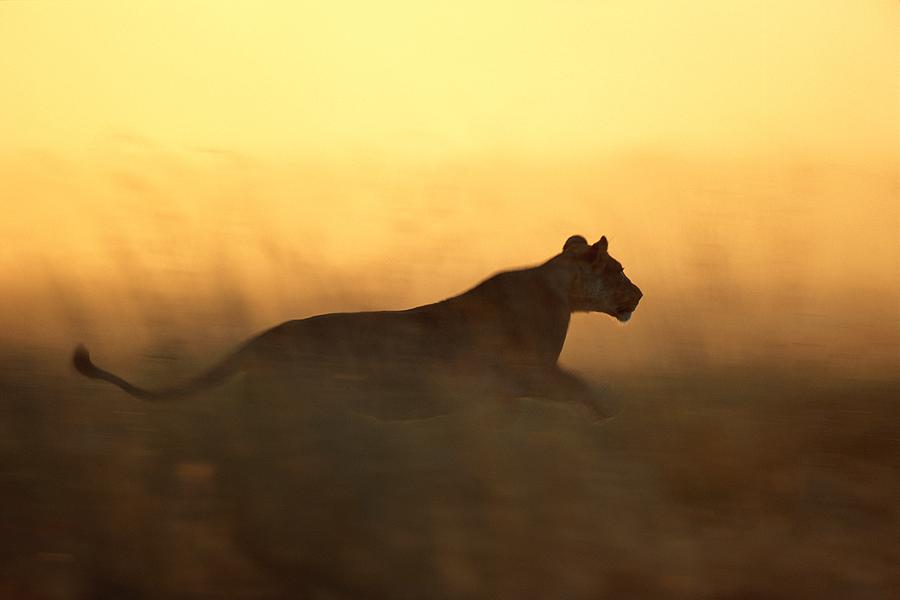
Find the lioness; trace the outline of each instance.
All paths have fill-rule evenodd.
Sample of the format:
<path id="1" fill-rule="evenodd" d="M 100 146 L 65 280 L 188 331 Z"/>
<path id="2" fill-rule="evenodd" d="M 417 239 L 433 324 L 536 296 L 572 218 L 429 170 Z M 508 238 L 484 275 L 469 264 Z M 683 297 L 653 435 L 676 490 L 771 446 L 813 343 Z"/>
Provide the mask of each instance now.
<path id="1" fill-rule="evenodd" d="M 518 394 L 585 403 L 603 417 L 588 385 L 556 364 L 565 340 L 572 312 L 603 312 L 623 322 L 629 321 L 643 294 L 624 274 L 622 265 L 609 254 L 606 236 L 590 246 L 583 236 L 575 235 L 565 241 L 562 252 L 539 266 L 498 273 L 463 294 L 436 303 L 406 310 L 329 314 L 287 321 L 252 338 L 208 371 L 184 385 L 159 391 L 144 390 L 93 364 L 83 344 L 74 349 L 73 366 L 83 375 L 115 384 L 134 397 L 145 400 L 168 400 L 199 392 L 240 371 L 257 371 L 277 364 L 312 372 L 322 376 L 365 382 L 356 390 L 365 393 L 387 380 L 402 387 L 417 378 L 432 377 L 439 372 L 445 379 L 483 374 L 507 384 Z"/>

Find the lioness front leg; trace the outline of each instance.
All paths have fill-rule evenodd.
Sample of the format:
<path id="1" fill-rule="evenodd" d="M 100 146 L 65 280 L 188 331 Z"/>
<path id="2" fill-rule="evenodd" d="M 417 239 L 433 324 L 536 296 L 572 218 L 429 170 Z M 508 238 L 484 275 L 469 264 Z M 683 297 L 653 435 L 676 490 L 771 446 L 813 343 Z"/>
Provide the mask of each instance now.
<path id="1" fill-rule="evenodd" d="M 606 420 L 615 415 L 605 405 L 603 394 L 595 387 L 586 382 L 576 375 L 556 367 L 551 374 L 552 389 L 550 398 L 555 400 L 583 404 L 592 412 L 596 420 Z"/>
<path id="2" fill-rule="evenodd" d="M 526 379 L 529 394 L 552 401 L 582 404 L 587 407 L 598 421 L 608 419 L 614 416 L 612 412 L 604 408 L 603 396 L 598 390 L 577 376 L 562 369 L 555 367 L 550 369 L 541 369 L 530 373 Z"/>

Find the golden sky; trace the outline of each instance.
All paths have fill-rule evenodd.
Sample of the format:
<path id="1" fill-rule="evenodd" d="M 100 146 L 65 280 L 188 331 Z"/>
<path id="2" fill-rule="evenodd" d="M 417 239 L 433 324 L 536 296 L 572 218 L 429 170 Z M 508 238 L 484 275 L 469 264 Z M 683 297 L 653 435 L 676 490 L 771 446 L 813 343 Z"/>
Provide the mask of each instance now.
<path id="1" fill-rule="evenodd" d="M 108 135 L 139 135 L 180 146 L 221 148 L 268 155 L 347 154 L 349 147 L 364 152 L 434 153 L 503 152 L 542 155 L 651 146 L 677 150 L 737 153 L 796 153 L 863 162 L 897 157 L 900 132 L 900 6 L 895 0 L 672 1 L 421 2 L 421 0 L 380 2 L 4 2 L 0 8 L 0 114 L 4 124 L 0 148 L 15 151 L 25 147 L 80 151 Z"/>

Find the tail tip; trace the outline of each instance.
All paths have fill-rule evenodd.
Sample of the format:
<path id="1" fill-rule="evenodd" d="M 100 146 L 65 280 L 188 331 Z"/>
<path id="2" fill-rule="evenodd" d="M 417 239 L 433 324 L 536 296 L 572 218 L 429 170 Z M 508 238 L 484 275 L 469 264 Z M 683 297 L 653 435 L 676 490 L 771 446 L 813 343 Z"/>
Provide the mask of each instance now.
<path id="1" fill-rule="evenodd" d="M 78 344 L 73 352 L 72 363 L 76 370 L 83 375 L 88 376 L 92 376 L 94 372 L 95 368 L 90 358 L 90 355 L 86 347 L 82 344 Z"/>

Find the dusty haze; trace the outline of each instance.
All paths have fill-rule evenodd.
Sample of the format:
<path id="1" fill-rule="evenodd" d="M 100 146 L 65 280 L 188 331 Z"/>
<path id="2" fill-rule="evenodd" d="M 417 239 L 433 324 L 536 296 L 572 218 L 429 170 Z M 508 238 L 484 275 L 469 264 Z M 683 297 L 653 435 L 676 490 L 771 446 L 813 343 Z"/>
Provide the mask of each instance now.
<path id="1" fill-rule="evenodd" d="M 655 154 L 602 155 L 568 161 L 485 157 L 436 160 L 275 161 L 174 150 L 143 140 L 112 140 L 104 150 L 79 160 L 35 152 L 6 159 L 3 176 L 14 198 L 2 229 L 7 244 L 0 267 L 5 287 L 0 314 L 8 341 L 66 346 L 79 338 L 132 353 L 166 335 L 188 345 L 227 344 L 279 321 L 325 312 L 407 308 L 457 294 L 499 270 L 539 263 L 557 252 L 568 234 L 609 235 L 612 252 L 647 293 L 638 318 L 623 329 L 601 315 L 576 318 L 565 360 L 587 368 L 602 355 L 609 368 L 678 369 L 700 359 L 728 365 L 753 363 L 835 368 L 846 373 L 887 375 L 897 369 L 900 330 L 897 178 L 888 169 L 837 164 L 681 157 Z"/>
<path id="2" fill-rule="evenodd" d="M 885 598 L 900 588 L 900 411 L 900 5 L 894 0 L 611 2 L 565 0 L 552 2 L 121 3 L 0 2 L 0 598 L 681 598 Z M 397 424 L 316 409 L 291 386 L 241 377 L 181 405 L 146 405 L 75 373 L 69 363 L 75 342 L 86 342 L 99 364 L 154 389 L 196 372 L 248 336 L 281 321 L 327 312 L 409 308 L 460 293 L 497 271 L 544 262 L 572 235 L 603 236 L 645 297 L 626 327 L 601 314 L 575 315 L 562 359 L 622 411 L 600 426 L 575 409 L 539 398 L 514 398 L 499 406 L 475 393 L 457 399 L 474 411 Z"/>

